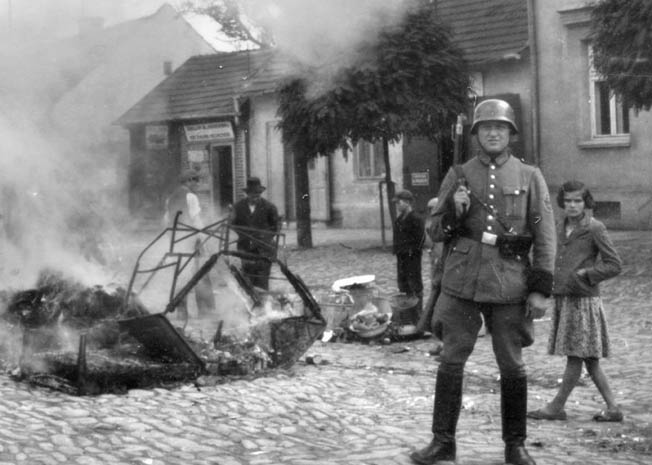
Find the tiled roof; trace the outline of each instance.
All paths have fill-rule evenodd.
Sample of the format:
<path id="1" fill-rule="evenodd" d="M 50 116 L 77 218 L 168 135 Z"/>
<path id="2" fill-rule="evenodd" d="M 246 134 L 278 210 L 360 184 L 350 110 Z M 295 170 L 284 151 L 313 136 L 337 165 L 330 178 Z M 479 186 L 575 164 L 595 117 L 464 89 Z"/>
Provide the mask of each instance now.
<path id="1" fill-rule="evenodd" d="M 195 56 L 187 60 L 182 66 L 150 92 L 122 116 L 116 122 L 123 125 L 148 122 L 231 116 L 235 113 L 234 97 L 250 93 L 261 93 L 273 90 L 280 76 L 278 67 L 274 63 L 277 53 L 272 50 L 247 51 Z"/>
<path id="2" fill-rule="evenodd" d="M 450 26 L 453 32 L 453 40 L 464 50 L 466 59 L 472 64 L 490 63 L 512 58 L 521 53 L 528 43 L 528 23 L 527 4 L 526 0 L 437 0 L 437 13 L 441 19 L 442 23 Z"/>

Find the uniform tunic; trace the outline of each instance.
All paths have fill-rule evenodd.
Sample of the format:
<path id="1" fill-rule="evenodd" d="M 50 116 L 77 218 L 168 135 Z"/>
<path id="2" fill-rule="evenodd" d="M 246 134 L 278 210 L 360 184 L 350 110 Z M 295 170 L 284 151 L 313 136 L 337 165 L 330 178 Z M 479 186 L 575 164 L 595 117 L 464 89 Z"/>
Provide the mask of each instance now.
<path id="1" fill-rule="evenodd" d="M 475 302 L 510 303 L 524 302 L 529 292 L 538 291 L 546 295 L 550 295 L 555 253 L 555 229 L 552 209 L 546 183 L 539 169 L 526 164 L 508 153 L 502 154 L 493 161 L 488 155 L 482 153 L 463 165 L 464 182 L 473 194 L 467 214 L 459 221 L 455 217 L 452 195 L 458 186 L 457 175 L 452 169 L 443 181 L 439 197 L 447 200 L 441 202 L 432 225 L 432 236 L 442 241 L 454 235 L 454 242 L 445 263 L 442 291 L 450 295 Z M 531 235 L 533 243 L 531 258 L 526 255 L 509 258 L 502 257 L 497 246 L 482 242 L 483 233 L 498 235 L 506 234 L 508 228 L 521 235 Z"/>
<path id="2" fill-rule="evenodd" d="M 431 226 L 431 235 L 435 241 L 450 241 L 448 254 L 445 258 L 441 292 L 435 310 L 442 325 L 443 347 L 441 369 L 447 372 L 462 374 L 464 365 L 472 352 L 482 323 L 482 316 L 492 337 L 492 345 L 501 374 L 505 379 L 526 376 L 521 349 L 533 343 L 532 320 L 525 317 L 525 303 L 530 292 L 536 292 L 550 296 L 555 252 L 555 227 L 548 189 L 539 169 L 524 163 L 506 151 L 493 159 L 483 152 L 461 166 L 461 171 L 452 168 L 443 181 L 438 197 L 445 200 L 440 202 Z M 531 237 L 531 249 L 509 256 L 501 253 L 498 246 L 498 238 L 509 233 Z M 468 211 L 457 219 L 453 197 L 461 182 L 471 191 Z"/>

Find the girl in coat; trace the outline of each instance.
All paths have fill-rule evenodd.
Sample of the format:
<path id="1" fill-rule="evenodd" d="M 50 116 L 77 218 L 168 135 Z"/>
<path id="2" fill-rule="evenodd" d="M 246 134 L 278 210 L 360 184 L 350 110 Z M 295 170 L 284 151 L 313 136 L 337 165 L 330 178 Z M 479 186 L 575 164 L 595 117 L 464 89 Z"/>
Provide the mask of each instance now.
<path id="1" fill-rule="evenodd" d="M 621 260 L 610 239 L 604 224 L 594 218 L 585 210 L 593 208 L 594 200 L 584 184 L 578 181 L 569 181 L 562 186 L 557 195 L 557 203 L 564 211 L 564 218 L 558 229 L 558 247 L 556 259 L 553 290 L 554 300 L 554 311 L 548 349 L 549 355 L 563 355 L 567 357 L 567 363 L 560 388 L 554 399 L 543 408 L 527 413 L 530 418 L 548 420 L 566 420 L 565 403 L 579 379 L 584 365 L 606 403 L 606 408 L 592 417 L 596 421 L 623 421 L 623 415 L 616 403 L 606 376 L 600 365 L 600 358 L 610 356 L 610 343 L 598 283 L 619 274 L 621 270 Z"/>

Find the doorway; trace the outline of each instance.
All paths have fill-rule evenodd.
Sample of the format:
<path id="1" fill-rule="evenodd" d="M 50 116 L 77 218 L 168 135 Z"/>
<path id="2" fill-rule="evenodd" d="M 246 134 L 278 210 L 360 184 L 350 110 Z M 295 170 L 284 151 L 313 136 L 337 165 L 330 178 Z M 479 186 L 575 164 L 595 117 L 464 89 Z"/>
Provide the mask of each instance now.
<path id="1" fill-rule="evenodd" d="M 211 147 L 211 164 L 212 186 L 212 195 L 213 205 L 219 216 L 227 212 L 234 202 L 233 156 L 233 149 L 232 145 L 216 145 Z"/>

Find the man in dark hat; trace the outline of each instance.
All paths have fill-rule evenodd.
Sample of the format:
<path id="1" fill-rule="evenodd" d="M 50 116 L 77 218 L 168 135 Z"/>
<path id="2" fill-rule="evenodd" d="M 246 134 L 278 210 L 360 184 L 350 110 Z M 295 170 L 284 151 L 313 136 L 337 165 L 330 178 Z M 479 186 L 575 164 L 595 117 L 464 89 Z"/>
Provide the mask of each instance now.
<path id="1" fill-rule="evenodd" d="M 422 271 L 422 250 L 424 242 L 424 220 L 413 211 L 414 196 L 409 190 L 399 190 L 392 199 L 396 203 L 397 215 L 394 231 L 393 251 L 397 258 L 397 281 L 399 291 L 409 296 L 418 298 L 417 310 L 420 314 L 423 296 Z M 417 324 L 416 317 L 411 324 Z"/>
<path id="2" fill-rule="evenodd" d="M 232 215 L 231 224 L 238 233 L 237 247 L 239 251 L 261 256 L 272 258 L 276 256 L 276 236 L 280 225 L 278 212 L 276 206 L 261 196 L 262 192 L 266 189 L 261 183 L 260 178 L 252 177 L 247 180 L 247 185 L 244 190 L 246 197 L 235 204 Z M 242 272 L 251 282 L 255 286 L 267 290 L 269 286 L 269 278 L 271 267 L 271 263 L 265 260 L 243 260 L 242 267 Z"/>

